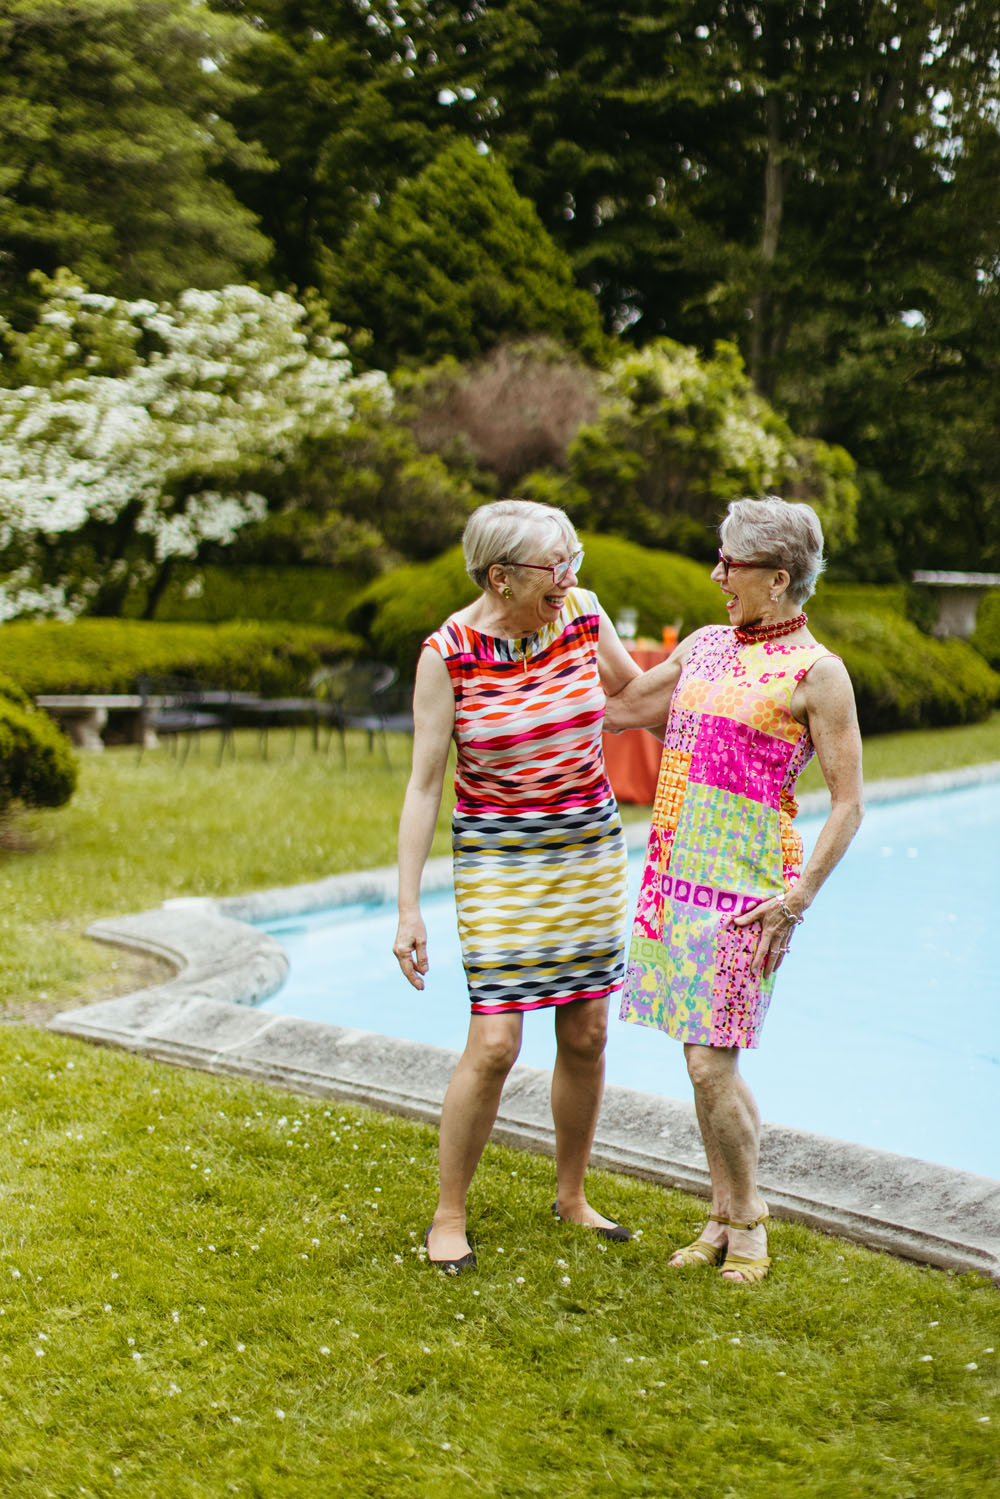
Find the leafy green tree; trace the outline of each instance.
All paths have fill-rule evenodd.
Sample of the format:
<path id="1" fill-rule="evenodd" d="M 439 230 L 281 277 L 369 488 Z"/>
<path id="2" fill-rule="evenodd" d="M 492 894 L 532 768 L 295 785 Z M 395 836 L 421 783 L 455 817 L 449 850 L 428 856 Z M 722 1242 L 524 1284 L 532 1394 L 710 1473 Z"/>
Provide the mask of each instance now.
<path id="1" fill-rule="evenodd" d="M 224 164 L 264 167 L 263 153 L 241 142 L 224 116 L 240 92 L 230 64 L 253 42 L 253 32 L 243 21 L 218 15 L 193 0 L 0 0 L 0 294 L 23 305 L 28 271 L 70 265 L 93 288 L 126 296 L 171 296 L 187 286 L 217 286 L 263 264 L 270 249 L 251 215 L 219 178 Z"/>
<path id="2" fill-rule="evenodd" d="M 448 86 L 455 79 L 448 28 L 469 31 L 455 6 L 431 0 L 259 0 L 211 0 L 214 10 L 238 15 L 255 28 L 259 45 L 232 61 L 229 70 L 243 86 L 228 106 L 227 117 L 242 139 L 255 145 L 278 169 L 270 174 L 251 163 L 228 173 L 242 201 L 252 208 L 275 246 L 274 274 L 283 283 L 305 288 L 319 284 L 324 253 L 337 251 L 369 204 L 384 202 L 399 179 L 414 177 L 456 133 L 471 133 L 473 105 Z"/>
<path id="3" fill-rule="evenodd" d="M 283 467 L 268 490 L 270 514 L 245 528 L 219 559 L 291 565 L 300 563 L 350 569 L 360 582 L 401 561 L 431 558 L 458 540 L 472 507 L 486 497 L 482 480 L 467 462 L 447 462 L 439 453 L 421 450 L 408 424 L 379 391 L 376 399 L 358 398 L 353 417 L 343 430 L 334 429 L 306 440 Z"/>
<path id="4" fill-rule="evenodd" d="M 502 164 L 462 140 L 446 148 L 412 181 L 398 187 L 384 207 L 370 207 L 339 254 L 330 258 L 323 286 L 337 317 L 371 332 L 366 358 L 383 369 L 401 361 L 428 363 L 448 354 L 467 359 L 513 335 L 543 333 L 561 337 L 567 344 L 594 359 L 604 353 L 604 341 L 594 300 L 575 286 L 569 261 L 546 233 L 532 205 L 517 194 Z"/>
<path id="5" fill-rule="evenodd" d="M 640 342 L 665 331 L 705 351 L 721 336 L 738 343 L 755 383 L 800 431 L 850 451 L 860 462 L 859 540 L 847 561 L 877 577 L 920 565 L 996 566 L 1000 548 L 997 467 L 998 326 L 995 283 L 1000 255 L 998 30 L 996 0 L 740 0 L 721 9 L 695 1 L 665 8 L 630 2 L 615 11 L 525 0 L 498 0 L 478 28 L 476 93 L 497 103 L 484 117 L 484 138 L 503 152 L 519 189 L 532 197 L 549 229 L 569 248 L 577 273 L 596 285 L 606 320 Z M 602 27 L 609 39 L 607 69 L 600 66 Z"/>

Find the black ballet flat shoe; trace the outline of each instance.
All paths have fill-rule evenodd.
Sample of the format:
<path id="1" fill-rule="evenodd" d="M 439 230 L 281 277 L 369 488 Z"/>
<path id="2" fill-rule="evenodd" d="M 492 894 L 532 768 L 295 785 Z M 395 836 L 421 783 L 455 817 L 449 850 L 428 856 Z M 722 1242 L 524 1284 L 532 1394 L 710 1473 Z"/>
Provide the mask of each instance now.
<path id="1" fill-rule="evenodd" d="M 441 1260 L 433 1259 L 429 1253 L 429 1238 L 433 1225 L 426 1230 L 424 1245 L 427 1250 L 427 1263 L 449 1275 L 456 1276 L 464 1271 L 476 1268 L 477 1260 L 474 1251 L 470 1249 L 468 1253 L 457 1259 L 445 1259 Z"/>
<path id="2" fill-rule="evenodd" d="M 609 1227 L 594 1226 L 589 1231 L 610 1242 L 623 1243 L 631 1240 L 632 1234 L 628 1228 L 620 1224 L 613 1224 Z M 558 1210 L 558 1203 L 554 1202 L 552 1206 L 553 1213 L 558 1221 L 564 1221 Z M 575 1225 L 585 1227 L 585 1225 Z"/>

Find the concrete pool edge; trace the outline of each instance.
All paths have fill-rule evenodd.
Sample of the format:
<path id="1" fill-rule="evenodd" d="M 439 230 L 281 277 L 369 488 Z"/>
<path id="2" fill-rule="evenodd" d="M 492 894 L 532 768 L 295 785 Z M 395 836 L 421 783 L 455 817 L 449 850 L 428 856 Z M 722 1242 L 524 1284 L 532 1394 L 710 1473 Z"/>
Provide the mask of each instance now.
<path id="1" fill-rule="evenodd" d="M 245 1077 L 435 1123 L 457 1054 L 448 1050 L 251 1009 L 281 985 L 288 965 L 279 943 L 245 923 L 338 905 L 392 899 L 395 870 L 365 872 L 247 896 L 172 901 L 157 909 L 94 923 L 89 933 L 99 940 L 152 952 L 178 965 L 179 973 L 162 985 L 60 1014 L 50 1024 L 55 1032 L 130 1050 L 164 1062 Z M 774 1124 L 764 1125 L 760 1184 L 776 1217 L 788 1216 L 817 1229 L 950 1270 L 980 1272 L 1000 1283 L 1000 1181 Z M 689 1103 L 615 1086 L 607 1088 L 592 1164 L 704 1195 L 708 1180 L 692 1107 Z M 553 1153 L 547 1071 L 517 1066 L 505 1089 L 494 1137 L 504 1144 Z M 959 771 L 866 786 L 866 799 L 872 802 L 1000 780 L 1000 762 Z M 424 889 L 450 884 L 450 858 L 429 863 Z M 823 792 L 801 798 L 802 812 L 821 810 L 828 800 Z M 632 846 L 645 841 L 645 825 L 635 822 L 626 829 Z"/>

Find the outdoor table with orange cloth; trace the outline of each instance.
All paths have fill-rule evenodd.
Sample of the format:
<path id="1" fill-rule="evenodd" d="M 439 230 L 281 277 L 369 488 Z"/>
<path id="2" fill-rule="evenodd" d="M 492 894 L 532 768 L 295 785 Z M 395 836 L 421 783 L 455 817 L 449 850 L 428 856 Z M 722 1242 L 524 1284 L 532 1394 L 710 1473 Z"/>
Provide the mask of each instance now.
<path id="1" fill-rule="evenodd" d="M 663 745 L 646 730 L 626 730 L 619 734 L 603 734 L 603 743 L 606 767 L 612 789 L 619 802 L 643 805 L 653 805 Z M 637 665 L 644 671 L 666 660 L 671 650 L 655 644 L 651 641 L 623 642 Z"/>

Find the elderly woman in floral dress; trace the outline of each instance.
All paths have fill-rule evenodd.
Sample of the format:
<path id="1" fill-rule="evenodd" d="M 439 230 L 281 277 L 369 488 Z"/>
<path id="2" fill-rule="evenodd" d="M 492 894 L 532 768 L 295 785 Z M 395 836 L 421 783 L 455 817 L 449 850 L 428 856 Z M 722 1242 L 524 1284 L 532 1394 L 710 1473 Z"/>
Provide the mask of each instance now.
<path id="1" fill-rule="evenodd" d="M 758 1045 L 775 978 L 797 927 L 831 871 L 847 849 L 863 817 L 860 738 L 851 683 L 842 662 L 810 635 L 802 608 L 822 567 L 822 531 L 811 507 L 769 498 L 733 501 L 720 529 L 722 545 L 712 576 L 725 594 L 729 625 L 705 627 L 683 640 L 668 659 L 609 698 L 605 725 L 613 730 L 668 723 L 621 1009 L 622 1019 L 663 1030 L 683 1043 L 711 1179 L 712 1203 L 707 1223 L 695 1241 L 674 1253 L 673 1267 L 719 1267 L 724 1280 L 748 1284 L 768 1273 L 766 1206 L 756 1189 L 761 1118 L 738 1067 L 740 1050 Z M 795 818 L 794 781 L 815 750 L 831 793 L 831 809 L 805 868 Z"/>

